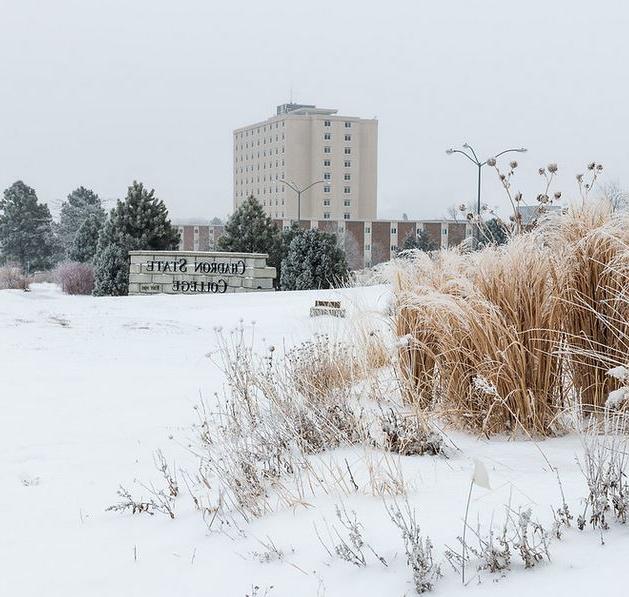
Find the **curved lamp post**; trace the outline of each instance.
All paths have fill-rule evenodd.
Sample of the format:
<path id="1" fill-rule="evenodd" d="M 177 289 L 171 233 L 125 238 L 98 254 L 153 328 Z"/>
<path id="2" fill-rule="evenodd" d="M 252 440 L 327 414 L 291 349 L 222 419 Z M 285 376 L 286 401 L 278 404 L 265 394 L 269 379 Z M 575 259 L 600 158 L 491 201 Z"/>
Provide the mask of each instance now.
<path id="1" fill-rule="evenodd" d="M 462 154 L 478 167 L 477 201 L 477 213 L 480 222 L 481 204 L 481 173 L 482 167 L 486 165 L 488 160 L 482 162 L 478 159 L 475 151 L 472 146 L 465 142 L 462 149 L 451 148 L 446 150 L 446 154 L 451 155 L 457 153 Z M 503 150 L 492 157 L 495 159 L 507 153 L 514 152 L 523 153 L 527 151 L 527 149 L 522 147 L 523 148 L 514 148 Z"/>
<path id="2" fill-rule="evenodd" d="M 279 182 L 287 185 L 290 188 L 297 194 L 298 209 L 297 216 L 297 221 L 299 222 L 301 218 L 301 194 L 317 184 L 321 183 L 330 182 L 325 180 L 319 180 L 312 183 L 305 187 L 299 187 L 295 184 L 287 181 L 281 178 Z"/>

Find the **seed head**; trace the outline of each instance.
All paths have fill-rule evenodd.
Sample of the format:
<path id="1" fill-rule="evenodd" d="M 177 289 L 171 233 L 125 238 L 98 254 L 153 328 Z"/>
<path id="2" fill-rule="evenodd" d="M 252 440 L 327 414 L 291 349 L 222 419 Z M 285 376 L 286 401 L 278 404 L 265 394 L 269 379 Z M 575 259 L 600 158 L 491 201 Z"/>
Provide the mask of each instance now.
<path id="1" fill-rule="evenodd" d="M 549 163 L 547 167 L 548 171 L 552 174 L 556 173 L 558 170 L 558 165 L 555 163 Z"/>
<path id="2" fill-rule="evenodd" d="M 496 159 L 492 157 L 493 158 L 488 158 L 486 162 L 490 167 L 494 167 L 496 164 Z"/>

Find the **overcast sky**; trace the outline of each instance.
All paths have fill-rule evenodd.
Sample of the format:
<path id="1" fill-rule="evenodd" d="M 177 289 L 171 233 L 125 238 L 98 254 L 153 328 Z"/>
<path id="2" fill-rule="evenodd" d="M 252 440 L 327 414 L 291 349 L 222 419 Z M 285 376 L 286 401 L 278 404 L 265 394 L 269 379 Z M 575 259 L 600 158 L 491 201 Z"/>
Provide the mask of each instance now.
<path id="1" fill-rule="evenodd" d="M 141 180 L 165 200 L 174 218 L 225 216 L 232 206 L 232 129 L 272 116 L 276 105 L 288 101 L 292 87 L 294 101 L 339 109 L 339 113 L 379 119 L 379 217 L 437 218 L 444 215 L 448 205 L 474 199 L 476 171 L 462 156 L 445 156 L 446 147 L 469 141 L 483 158 L 509 146 L 527 146 L 514 185 L 534 197 L 541 187 L 537 167 L 556 160 L 561 172 L 557 187 L 565 196 L 576 193 L 574 177 L 590 159 L 603 162 L 607 179 L 629 186 L 629 5 L 622 1 L 528 0 L 382 1 L 174 0 L 0 0 L 0 184 L 2 188 L 21 178 L 54 208 L 77 185 L 89 186 L 106 199 L 123 197 L 132 179 Z M 483 197 L 490 204 L 505 203 L 495 174 L 485 171 Z"/>

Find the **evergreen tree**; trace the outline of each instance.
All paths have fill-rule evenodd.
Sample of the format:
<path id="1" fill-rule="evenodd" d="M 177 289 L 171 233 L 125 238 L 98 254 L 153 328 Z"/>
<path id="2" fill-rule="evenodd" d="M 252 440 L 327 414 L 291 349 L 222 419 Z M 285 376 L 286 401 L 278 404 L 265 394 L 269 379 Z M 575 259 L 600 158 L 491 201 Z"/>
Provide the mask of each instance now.
<path id="1" fill-rule="evenodd" d="M 286 258 L 282 261 L 281 280 L 281 289 L 286 290 L 299 290 L 325 288 L 329 288 L 346 280 L 348 276 L 348 270 L 344 252 L 339 246 L 336 237 L 332 234 L 313 229 L 309 229 L 296 234 L 290 244 Z"/>
<path id="2" fill-rule="evenodd" d="M 95 258 L 95 294 L 100 295 L 106 294 L 121 295 L 127 294 L 128 276 L 128 252 L 132 250 L 172 250 L 177 248 L 179 241 L 179 234 L 176 228 L 171 225 L 165 204 L 155 196 L 154 190 L 147 191 L 142 184 L 134 181 L 124 201 L 119 200 L 111 212 L 100 233 Z"/>
<path id="3" fill-rule="evenodd" d="M 55 242 L 52 225 L 52 218 L 47 205 L 39 203 L 35 190 L 25 184 L 21 181 L 17 181 L 4 191 L 3 198 L 0 202 L 0 249 L 3 261 L 16 261 L 26 273 L 35 269 L 45 269 L 51 267 L 53 263 L 55 250 Z"/>
<path id="4" fill-rule="evenodd" d="M 416 249 L 427 252 L 436 250 L 438 247 L 436 242 L 432 240 L 425 230 L 420 230 L 417 235 L 410 235 L 405 238 L 402 245 L 401 250 L 404 251 Z"/>
<path id="5" fill-rule="evenodd" d="M 219 249 L 223 251 L 254 253 L 269 253 L 268 264 L 279 269 L 281 258 L 281 236 L 279 230 L 272 220 L 264 211 L 263 206 L 251 195 L 241 204 L 229 218 L 225 225 L 224 233 L 218 240 Z"/>
<path id="6" fill-rule="evenodd" d="M 106 215 L 98 195 L 91 190 L 81 186 L 68 195 L 66 200 L 61 206 L 58 229 L 58 237 L 67 257 L 72 249 L 74 239 L 81 225 L 91 216 L 97 217 L 102 225 Z"/>
<path id="7" fill-rule="evenodd" d="M 75 235 L 72 243 L 67 254 L 68 259 L 72 261 L 83 262 L 92 262 L 96 254 L 98 245 L 99 236 L 104 224 L 103 220 L 97 213 L 91 213 L 81 225 Z"/>
<path id="8" fill-rule="evenodd" d="M 280 234 L 278 229 L 255 197 L 251 196 L 241 203 L 225 224 L 224 233 L 217 242 L 222 250 L 236 252 L 264 252 L 269 253 L 277 251 Z"/>
<path id="9" fill-rule="evenodd" d="M 94 295 L 99 296 L 109 295 L 110 296 L 122 296 L 128 294 L 128 251 L 116 244 L 109 244 L 97 253 L 95 257 L 94 268 L 95 273 L 94 288 Z"/>

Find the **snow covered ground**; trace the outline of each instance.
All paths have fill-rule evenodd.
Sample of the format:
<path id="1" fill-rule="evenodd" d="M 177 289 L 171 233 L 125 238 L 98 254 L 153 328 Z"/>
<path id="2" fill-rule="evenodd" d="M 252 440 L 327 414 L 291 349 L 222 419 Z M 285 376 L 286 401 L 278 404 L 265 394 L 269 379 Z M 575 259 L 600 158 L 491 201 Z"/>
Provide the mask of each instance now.
<path id="1" fill-rule="evenodd" d="M 176 518 L 104 512 L 115 501 L 119 483 L 132 487 L 133 479 L 155 479 L 153 452 L 158 449 L 184 467 L 189 456 L 177 441 L 185 441 L 199 395 L 210 396 L 221 387 L 222 376 L 205 355 L 215 347 L 214 327 L 254 321 L 260 342 L 290 344 L 344 323 L 327 318 L 309 319 L 308 310 L 315 298 L 340 296 L 347 305 L 382 311 L 389 291 L 383 287 L 334 291 L 224 295 L 197 297 L 163 296 L 116 298 L 67 297 L 51 285 L 34 285 L 32 292 L 0 291 L 0 596 L 149 596 L 153 597 L 198 596 L 400 596 L 414 593 L 397 529 L 389 522 L 379 498 L 359 494 L 343 501 L 348 510 L 355 510 L 365 526 L 365 536 L 389 564 L 386 568 L 373 558 L 365 569 L 328 557 L 313 531 L 333 522 L 337 496 L 326 496 L 293 511 L 280 512 L 250 524 L 246 537 L 236 540 L 209 531 L 183 495 Z M 432 538 L 436 556 L 441 559 L 446 545 L 457 546 L 474 457 L 482 460 L 489 471 L 491 490 L 474 488 L 470 521 L 500 520 L 509 498 L 513 507 L 531 507 L 538 520 L 550 526 L 552 506 L 561 506 L 556 480 L 534 442 L 481 439 L 451 432 L 447 435 L 457 447 L 448 459 L 426 456 L 400 459 L 422 530 Z M 437 595 L 626 595 L 626 563 L 629 559 L 629 528 L 613 523 L 602 547 L 597 531 L 568 529 L 562 541 L 551 544 L 552 561 L 526 571 L 515 557 L 512 571 L 503 579 L 484 574 L 464 587 L 445 561 Z M 545 455 L 560 471 L 568 503 L 576 516 L 587 489 L 574 458 L 581 452 L 577 437 L 565 437 L 541 443 Z M 284 560 L 261 564 L 252 552 L 261 552 L 268 537 L 285 553 Z M 359 468 L 363 453 L 355 449 L 334 454 Z"/>

